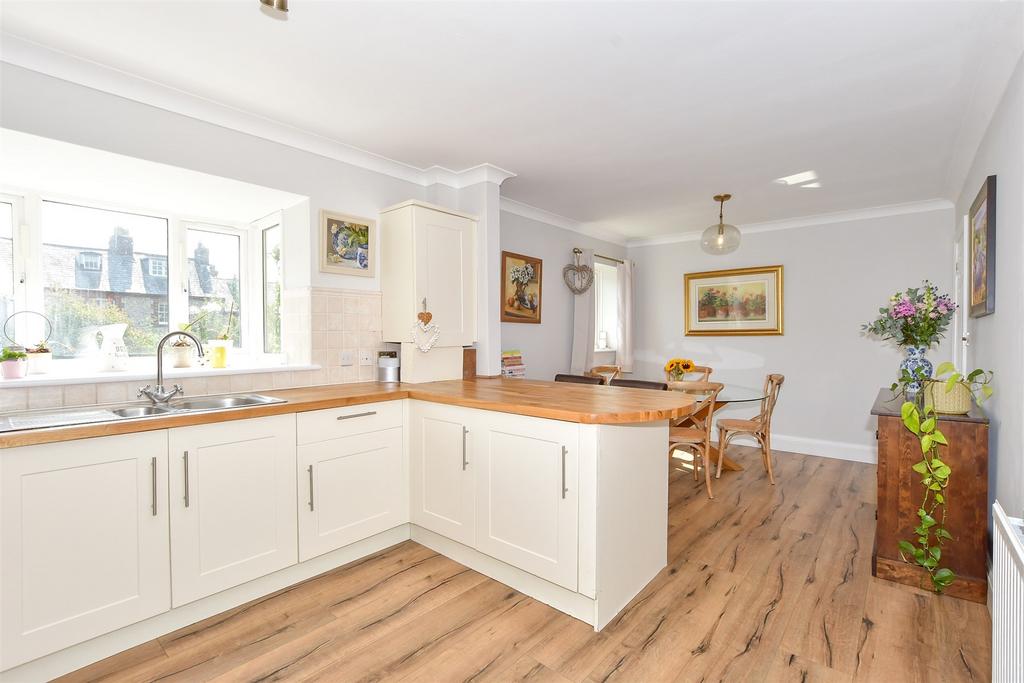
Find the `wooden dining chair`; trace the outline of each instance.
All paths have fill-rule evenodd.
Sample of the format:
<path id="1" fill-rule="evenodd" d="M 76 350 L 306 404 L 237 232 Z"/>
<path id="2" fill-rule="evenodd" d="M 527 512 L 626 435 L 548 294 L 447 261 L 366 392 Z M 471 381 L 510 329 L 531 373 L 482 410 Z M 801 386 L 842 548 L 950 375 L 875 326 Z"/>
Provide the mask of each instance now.
<path id="1" fill-rule="evenodd" d="M 624 379 L 615 378 L 609 381 L 610 386 L 645 389 L 660 390 L 664 391 L 668 390 L 668 384 L 663 382 L 648 381 L 644 380 Z"/>
<path id="2" fill-rule="evenodd" d="M 708 382 L 710 376 L 713 371 L 713 368 L 705 366 L 694 366 L 691 370 L 683 375 L 685 381 L 695 381 Z M 669 372 L 665 372 L 666 381 L 674 381 Z M 693 375 L 700 375 L 700 377 L 687 380 L 686 378 Z"/>
<path id="3" fill-rule="evenodd" d="M 774 480 L 771 455 L 771 422 L 773 413 L 784 378 L 782 374 L 770 374 L 766 377 L 759 415 L 751 419 L 722 419 L 718 421 L 719 437 L 718 445 L 719 455 L 716 478 L 720 477 L 726 448 L 730 439 L 738 435 L 748 435 L 756 439 L 761 447 L 763 463 L 769 476 L 770 483 L 774 485 Z"/>
<path id="4" fill-rule="evenodd" d="M 573 383 L 595 385 L 602 385 L 605 383 L 604 378 L 597 376 L 579 375 L 559 373 L 555 375 L 554 380 L 556 382 Z"/>
<path id="5" fill-rule="evenodd" d="M 605 383 L 618 377 L 621 373 L 621 367 L 614 365 L 601 365 L 593 367 L 584 373 L 586 375 L 592 377 L 601 377 Z"/>
<path id="6" fill-rule="evenodd" d="M 690 392 L 701 396 L 700 402 L 696 404 L 690 418 L 690 423 L 684 426 L 671 426 L 669 432 L 669 457 L 677 449 L 687 450 L 693 457 L 693 476 L 697 481 L 699 467 L 703 467 L 708 498 L 713 499 L 710 471 L 711 467 L 710 458 L 712 423 L 717 398 L 724 385 L 719 383 L 694 382 L 694 390 Z"/>

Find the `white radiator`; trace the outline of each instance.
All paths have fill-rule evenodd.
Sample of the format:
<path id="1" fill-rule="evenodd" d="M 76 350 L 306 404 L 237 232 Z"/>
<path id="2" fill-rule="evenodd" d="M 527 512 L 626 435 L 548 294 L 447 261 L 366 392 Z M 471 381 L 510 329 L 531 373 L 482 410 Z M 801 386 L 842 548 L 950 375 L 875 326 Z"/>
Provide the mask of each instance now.
<path id="1" fill-rule="evenodd" d="M 1020 519 L 1008 517 L 998 502 L 993 505 L 992 615 L 992 683 L 1019 683 L 1024 680 L 1024 522 Z"/>

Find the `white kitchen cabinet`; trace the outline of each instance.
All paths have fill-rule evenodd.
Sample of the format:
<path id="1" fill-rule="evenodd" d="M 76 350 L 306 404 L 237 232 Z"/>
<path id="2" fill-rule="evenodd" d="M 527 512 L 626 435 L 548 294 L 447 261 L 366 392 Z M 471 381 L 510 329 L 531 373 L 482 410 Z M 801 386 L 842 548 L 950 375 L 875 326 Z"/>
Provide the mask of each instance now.
<path id="1" fill-rule="evenodd" d="M 169 496 L 171 516 L 171 567 L 173 603 L 176 607 L 297 563 L 296 422 L 295 415 L 275 416 L 171 429 L 169 433 Z"/>
<path id="2" fill-rule="evenodd" d="M 440 331 L 436 347 L 459 347 L 472 344 L 476 339 L 476 264 L 475 249 L 477 222 L 472 216 L 416 201 L 409 201 L 384 210 L 381 214 L 382 314 L 383 340 L 390 342 L 411 342 L 410 331 L 425 303 Z"/>
<path id="3" fill-rule="evenodd" d="M 578 488 L 579 430 L 578 424 L 496 413 L 488 413 L 477 428 L 472 451 L 476 465 L 476 489 L 477 511 L 476 549 L 486 554 L 573 591 L 577 590 L 579 494 Z"/>
<path id="4" fill-rule="evenodd" d="M 476 520 L 474 471 L 476 464 L 471 457 L 472 442 L 475 437 L 474 411 L 453 406 L 413 401 L 409 410 L 410 422 L 409 427 L 411 484 L 410 489 L 410 516 L 412 522 L 446 537 L 472 547 L 475 541 L 475 524 Z"/>
<path id="5" fill-rule="evenodd" d="M 300 497 L 298 514 L 299 560 L 303 561 L 385 531 L 408 521 L 403 472 L 402 427 L 398 427 L 329 439 L 298 446 L 298 470 Z"/>
<path id="6" fill-rule="evenodd" d="M 4 450 L 0 459 L 0 503 L 2 552 L 0 670 L 4 669 L 169 610 L 171 604 L 168 549 L 167 464 L 168 432 L 156 432 L 104 437 Z"/>

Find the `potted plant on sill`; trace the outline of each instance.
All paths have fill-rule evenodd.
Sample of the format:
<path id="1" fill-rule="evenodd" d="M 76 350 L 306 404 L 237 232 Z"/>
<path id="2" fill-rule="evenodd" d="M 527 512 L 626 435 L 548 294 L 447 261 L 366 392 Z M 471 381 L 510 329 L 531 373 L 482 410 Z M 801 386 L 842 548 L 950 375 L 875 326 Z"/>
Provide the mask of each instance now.
<path id="1" fill-rule="evenodd" d="M 53 355 L 51 350 L 47 344 L 47 340 L 43 340 L 33 346 L 26 349 L 29 374 L 46 374 L 49 370 Z"/>
<path id="2" fill-rule="evenodd" d="M 170 344 L 172 355 L 174 368 L 188 368 L 192 366 L 193 355 L 192 350 L 193 344 L 186 336 L 180 335 Z M 186 324 L 178 326 L 180 331 L 193 331 L 192 328 L 206 318 L 216 308 L 208 306 L 201 314 Z"/>
<path id="3" fill-rule="evenodd" d="M 228 351 L 233 347 L 233 341 L 231 337 L 231 332 L 234 319 L 235 309 L 234 300 L 232 302 L 227 322 L 223 331 L 219 337 L 208 341 L 208 345 L 211 351 L 211 360 L 210 364 L 212 368 L 226 368 L 228 360 Z"/>
<path id="4" fill-rule="evenodd" d="M 27 354 L 24 352 L 11 347 L 6 347 L 0 354 L 0 371 L 4 379 L 17 379 L 24 378 L 27 373 Z"/>
<path id="5" fill-rule="evenodd" d="M 926 357 L 927 351 L 942 338 L 951 321 L 957 306 L 947 294 L 940 294 L 934 285 L 925 280 L 920 288 L 909 288 L 903 292 L 898 292 L 891 296 L 888 305 L 879 309 L 879 317 L 867 324 L 862 325 L 862 330 L 883 340 L 892 340 L 905 352 L 905 359 L 900 363 L 901 379 L 908 373 L 912 379 L 903 386 L 909 398 L 915 396 L 922 388 L 921 378 L 931 378 L 934 366 Z"/>

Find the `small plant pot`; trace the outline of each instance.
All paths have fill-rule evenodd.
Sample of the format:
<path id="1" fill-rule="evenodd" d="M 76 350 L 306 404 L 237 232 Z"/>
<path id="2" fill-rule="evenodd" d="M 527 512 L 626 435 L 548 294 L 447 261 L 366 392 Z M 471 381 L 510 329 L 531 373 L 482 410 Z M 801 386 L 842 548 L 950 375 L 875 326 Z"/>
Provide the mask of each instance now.
<path id="1" fill-rule="evenodd" d="M 45 374 L 49 372 L 52 359 L 52 352 L 29 352 L 27 361 L 29 374 Z"/>
<path id="2" fill-rule="evenodd" d="M 221 369 L 228 367 L 228 361 L 229 351 L 233 346 L 233 340 L 208 340 L 208 351 L 210 355 L 210 367 Z"/>
<path id="3" fill-rule="evenodd" d="M 948 393 L 944 382 L 927 382 L 925 386 L 925 404 L 932 406 L 936 413 L 941 414 L 960 415 L 967 414 L 970 410 L 972 402 L 972 395 L 968 386 L 961 382 L 956 383 Z"/>
<path id="4" fill-rule="evenodd" d="M 193 346 L 190 344 L 185 345 L 172 345 L 171 349 L 174 368 L 188 368 L 192 367 Z"/>
<path id="5" fill-rule="evenodd" d="M 27 373 L 28 364 L 25 359 L 19 359 L 15 360 L 9 360 L 0 362 L 0 371 L 4 379 L 20 379 L 25 377 Z"/>

